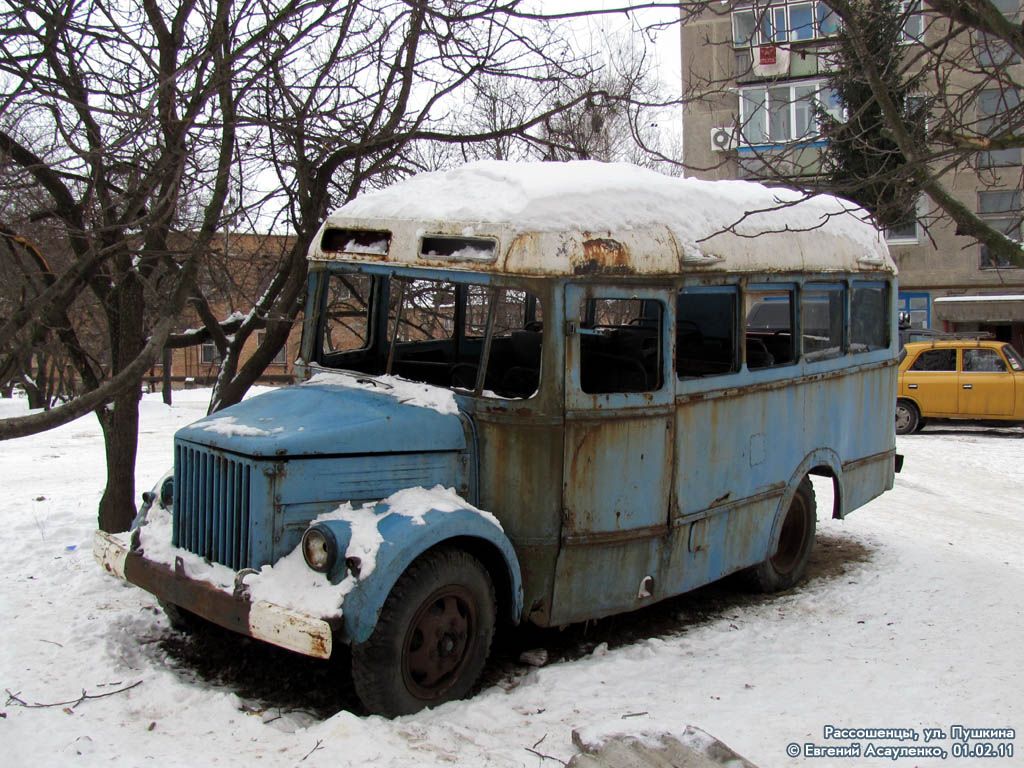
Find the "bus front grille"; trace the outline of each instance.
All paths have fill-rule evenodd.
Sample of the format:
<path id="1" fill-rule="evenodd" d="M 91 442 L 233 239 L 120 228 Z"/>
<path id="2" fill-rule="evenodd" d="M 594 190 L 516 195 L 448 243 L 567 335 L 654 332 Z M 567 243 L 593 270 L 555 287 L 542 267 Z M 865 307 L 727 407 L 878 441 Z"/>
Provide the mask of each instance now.
<path id="1" fill-rule="evenodd" d="M 250 527 L 252 463 L 224 456 L 211 450 L 178 444 L 175 448 L 175 460 L 172 543 L 211 561 L 225 565 L 236 570 L 250 566 L 251 549 Z"/>

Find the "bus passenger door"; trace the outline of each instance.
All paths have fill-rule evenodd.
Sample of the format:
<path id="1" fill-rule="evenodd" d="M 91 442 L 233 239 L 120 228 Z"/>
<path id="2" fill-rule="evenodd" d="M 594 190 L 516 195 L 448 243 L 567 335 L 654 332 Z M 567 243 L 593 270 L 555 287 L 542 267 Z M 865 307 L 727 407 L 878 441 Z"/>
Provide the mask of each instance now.
<path id="1" fill-rule="evenodd" d="M 663 539 L 670 519 L 674 433 L 674 381 L 671 340 L 666 330 L 673 327 L 675 308 L 667 290 L 566 285 L 566 337 L 564 469 L 562 499 L 562 535 L 553 599 L 552 624 L 577 621 L 640 607 L 658 592 L 657 573 Z"/>

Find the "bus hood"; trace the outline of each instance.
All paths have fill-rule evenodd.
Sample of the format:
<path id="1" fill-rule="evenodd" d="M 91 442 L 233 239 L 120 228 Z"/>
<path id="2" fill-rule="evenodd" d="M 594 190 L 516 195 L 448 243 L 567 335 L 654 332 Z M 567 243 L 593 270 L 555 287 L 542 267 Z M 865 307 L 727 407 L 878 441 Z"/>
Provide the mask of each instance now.
<path id="1" fill-rule="evenodd" d="M 247 456 L 292 459 L 307 456 L 455 451 L 466 449 L 466 436 L 454 398 L 448 390 L 382 377 L 359 377 L 337 374 L 324 374 L 300 385 L 275 390 L 252 398 L 208 416 L 176 432 L 175 439 L 220 449 Z M 417 391 L 428 396 L 415 397 Z"/>

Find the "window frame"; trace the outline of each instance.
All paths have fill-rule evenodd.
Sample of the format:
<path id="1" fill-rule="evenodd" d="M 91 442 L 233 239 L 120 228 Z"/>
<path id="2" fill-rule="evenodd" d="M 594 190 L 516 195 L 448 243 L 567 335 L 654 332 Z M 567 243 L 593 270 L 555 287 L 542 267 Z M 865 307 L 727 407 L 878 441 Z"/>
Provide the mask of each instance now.
<path id="1" fill-rule="evenodd" d="M 884 281 L 865 279 L 852 279 L 849 285 L 849 312 L 847 320 L 847 354 L 864 354 L 890 348 L 892 344 L 893 334 L 893 306 L 890 283 Z M 857 347 L 861 343 L 855 336 L 855 320 L 858 306 L 857 297 L 859 290 L 880 290 L 882 299 L 886 314 L 882 319 L 882 328 L 884 335 L 882 342 L 879 346 L 873 347 L 869 344 L 863 344 L 864 350 Z"/>
<path id="2" fill-rule="evenodd" d="M 942 374 L 957 373 L 959 370 L 959 354 L 957 348 L 947 347 L 930 347 L 920 351 L 907 369 L 908 372 L 921 373 L 937 373 Z M 927 357 L 936 357 L 941 353 L 947 355 L 952 352 L 952 367 L 939 369 L 933 368 L 916 368 L 917 364 L 922 361 Z"/>
<path id="3" fill-rule="evenodd" d="M 887 227 L 884 231 L 884 237 L 887 244 L 897 245 L 906 244 L 916 244 L 920 242 L 921 230 L 919 218 L 920 214 L 921 197 L 917 197 L 913 209 L 913 218 L 912 222 L 914 231 L 913 235 L 895 235 L 890 233 L 894 231 L 895 227 Z"/>
<path id="4" fill-rule="evenodd" d="M 794 145 L 825 145 L 820 136 L 820 126 L 812 106 L 816 105 L 841 119 L 842 115 L 841 105 L 828 107 L 829 100 L 823 97 L 831 90 L 826 79 L 817 78 L 777 82 L 761 82 L 737 88 L 739 107 L 739 149 L 758 149 Z M 785 101 L 781 102 L 787 109 L 786 118 L 787 137 L 783 138 L 773 134 L 773 114 L 772 97 L 783 89 L 789 91 Z M 805 129 L 797 136 L 800 104 L 806 104 L 808 117 Z M 749 133 L 754 123 L 761 123 L 758 136 L 751 137 Z M 799 89 L 812 89 L 807 96 L 796 97 Z M 760 99 L 750 98 L 759 91 Z"/>
<path id="5" fill-rule="evenodd" d="M 848 353 L 849 347 L 849 300 L 846 282 L 809 282 L 803 284 L 799 293 L 799 303 L 798 324 L 800 341 L 799 348 L 799 357 L 809 363 L 815 363 L 842 357 Z M 829 296 L 838 294 L 841 315 L 840 320 L 838 345 L 833 352 L 823 354 L 821 350 L 806 350 L 807 324 L 807 305 L 810 300 L 810 295 L 823 294 Z M 833 301 L 829 298 L 829 320 L 831 324 L 831 305 Z M 829 325 L 830 334 L 834 329 Z"/>
<path id="6" fill-rule="evenodd" d="M 900 0 L 900 13 L 903 18 L 903 22 L 901 26 L 899 42 L 906 45 L 922 42 L 925 30 L 922 4 L 921 0 Z M 914 24 L 916 28 L 913 34 L 907 31 L 910 24 Z"/>
<path id="7" fill-rule="evenodd" d="M 1009 190 L 978 190 L 978 214 L 986 223 L 998 229 L 1018 242 L 1022 242 L 1022 216 L 1024 216 L 1024 196 L 1019 188 Z M 1020 269 L 1020 266 L 1009 262 L 1003 263 L 997 262 L 984 243 L 979 243 L 979 270 L 1006 269 Z M 1009 204 L 1006 208 L 998 207 L 987 211 L 984 199 L 992 199 L 1003 195 L 1009 195 Z M 1015 230 L 1016 236 L 1012 236 Z"/>
<path id="8" fill-rule="evenodd" d="M 805 42 L 833 37 L 838 32 L 839 23 L 831 9 L 822 0 L 775 0 L 767 3 L 747 3 L 732 10 L 732 43 L 735 48 Z M 793 26 L 793 9 L 805 9 L 810 9 L 810 36 L 795 36 L 795 31 L 807 29 L 808 25 Z M 749 37 L 741 37 L 740 20 L 743 16 L 749 18 L 752 23 L 747 25 L 752 30 Z"/>
<path id="9" fill-rule="evenodd" d="M 985 135 L 999 124 L 1000 120 L 1015 110 L 1021 109 L 1022 101 L 1021 89 L 1013 87 L 986 89 L 979 91 L 975 100 L 976 118 L 975 126 L 979 135 Z M 1017 146 L 1005 149 L 981 151 L 977 153 L 976 161 L 979 168 L 1013 167 L 1022 165 L 1022 149 Z M 992 111 L 987 109 L 987 104 L 990 100 L 994 102 Z"/>
<path id="10" fill-rule="evenodd" d="M 279 365 L 286 366 L 288 357 L 288 343 L 287 340 L 275 356 L 270 362 L 271 365 Z M 258 331 L 256 336 L 257 342 L 257 346 L 261 346 L 266 336 L 267 332 L 265 331 Z"/>
<path id="11" fill-rule="evenodd" d="M 743 367 L 752 372 L 786 368 L 797 365 L 801 361 L 802 345 L 798 344 L 799 327 L 798 310 L 800 299 L 800 285 L 796 283 L 759 283 L 748 283 L 743 292 L 743 303 L 744 307 L 741 324 L 743 336 Z M 789 359 L 781 362 L 773 362 L 767 365 L 750 367 L 748 359 L 749 353 L 748 335 L 751 311 L 758 302 L 754 296 L 758 294 L 779 294 L 788 293 L 789 323 L 788 331 L 790 336 Z M 772 297 L 766 296 L 765 300 L 772 301 Z M 781 332 L 776 329 L 775 334 Z M 745 308 L 749 305 L 750 309 Z"/>
<path id="12" fill-rule="evenodd" d="M 687 286 L 680 287 L 676 294 L 677 305 L 675 322 L 676 330 L 675 373 L 678 381 L 698 381 L 725 376 L 731 376 L 742 372 L 743 358 L 740 348 L 742 334 L 741 330 L 744 317 L 742 311 L 742 295 L 738 284 L 731 285 Z M 729 296 L 732 300 L 730 367 L 724 371 L 693 375 L 680 375 L 680 337 L 679 326 L 681 313 L 678 308 L 684 296 Z"/>

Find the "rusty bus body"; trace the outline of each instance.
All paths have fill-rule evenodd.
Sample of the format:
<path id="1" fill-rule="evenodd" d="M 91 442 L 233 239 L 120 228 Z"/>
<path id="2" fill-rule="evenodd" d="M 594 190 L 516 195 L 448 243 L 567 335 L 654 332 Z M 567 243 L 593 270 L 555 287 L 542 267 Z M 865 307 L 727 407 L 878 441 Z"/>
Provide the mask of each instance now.
<path id="1" fill-rule="evenodd" d="M 302 357 L 307 383 L 249 400 L 177 433 L 175 475 L 152 507 L 173 506 L 174 547 L 234 569 L 234 588 L 215 587 L 191 575 L 181 559 L 161 564 L 145 557 L 145 524 L 129 545 L 101 535 L 96 554 L 109 570 L 148 589 L 164 601 L 242 632 L 312 655 L 329 656 L 334 642 L 352 645 L 355 687 L 370 709 L 396 715 L 466 694 L 477 679 L 497 621 L 561 625 L 636 609 L 744 569 L 761 590 L 787 589 L 801 577 L 814 537 L 815 506 L 809 475 L 831 477 L 838 519 L 892 486 L 895 460 L 895 268 L 878 234 L 835 198 L 782 202 L 779 191 L 675 180 L 683 189 L 676 204 L 713 197 L 722 220 L 706 222 L 700 239 L 655 212 L 626 226 L 555 226 L 543 219 L 473 212 L 427 219 L 432 207 L 399 186 L 347 205 L 327 220 L 312 247 Z M 297 548 L 327 583 L 348 585 L 336 610 L 319 615 L 248 594 L 253 578 Z M 550 163 L 551 206 L 571 204 L 572 171 Z M 461 504 L 417 503 L 399 495 L 408 487 L 447 488 Z M 356 529 L 359 504 L 374 510 L 376 545 L 367 569 L 364 529 Z M 772 328 L 745 325 L 748 310 L 772 302 Z M 461 171 L 499 177 L 493 194 L 507 194 L 505 165 Z M 619 168 L 596 169 L 583 169 L 615 193 Z M 761 223 L 750 210 L 750 197 L 774 211 Z M 676 188 L 651 179 L 660 200 Z M 434 174 L 434 187 L 466 182 Z M 427 405 L 406 387 L 417 381 Z"/>

